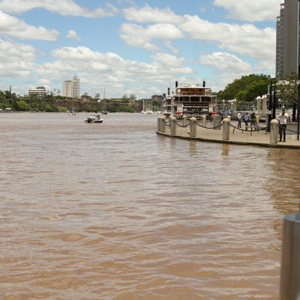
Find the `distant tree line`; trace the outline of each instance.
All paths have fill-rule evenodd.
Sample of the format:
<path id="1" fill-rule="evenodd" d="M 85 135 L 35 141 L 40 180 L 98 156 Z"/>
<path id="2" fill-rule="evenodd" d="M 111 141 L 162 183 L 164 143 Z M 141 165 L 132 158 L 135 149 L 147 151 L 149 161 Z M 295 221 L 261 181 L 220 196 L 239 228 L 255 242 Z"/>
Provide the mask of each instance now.
<path id="1" fill-rule="evenodd" d="M 142 112 L 143 104 L 142 100 L 136 100 L 135 96 L 131 94 L 128 98 L 125 94 L 121 99 L 100 99 L 96 97 L 94 98 L 86 94 L 80 99 L 73 99 L 60 96 L 48 95 L 41 97 L 34 95 L 21 97 L 9 91 L 0 91 L 0 109 L 4 110 L 8 108 L 14 111 L 27 111 L 50 112 L 66 112 L 72 110 L 78 112 L 97 112 L 101 111 L 114 112 Z"/>

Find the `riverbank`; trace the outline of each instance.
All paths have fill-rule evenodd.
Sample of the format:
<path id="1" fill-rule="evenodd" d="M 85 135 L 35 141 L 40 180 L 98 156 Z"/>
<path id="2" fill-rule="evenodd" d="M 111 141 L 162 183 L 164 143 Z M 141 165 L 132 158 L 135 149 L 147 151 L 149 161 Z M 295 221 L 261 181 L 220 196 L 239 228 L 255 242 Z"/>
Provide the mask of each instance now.
<path id="1" fill-rule="evenodd" d="M 246 129 L 244 123 L 241 129 L 237 128 L 237 122 L 235 121 L 229 122 L 227 137 L 224 139 L 224 125 L 221 124 L 215 128 L 213 122 L 205 120 L 205 124 L 200 121 L 195 122 L 195 129 L 191 129 L 190 121 L 184 120 L 182 121 L 169 119 L 169 120 L 159 116 L 157 129 L 156 133 L 159 135 L 175 138 L 208 142 L 219 143 L 243 145 L 247 145 L 265 147 L 281 148 L 300 149 L 300 141 L 298 141 L 296 132 L 287 130 L 286 142 L 278 142 L 278 132 L 275 133 L 275 141 L 271 143 L 271 133 L 267 131 L 264 125 Z"/>

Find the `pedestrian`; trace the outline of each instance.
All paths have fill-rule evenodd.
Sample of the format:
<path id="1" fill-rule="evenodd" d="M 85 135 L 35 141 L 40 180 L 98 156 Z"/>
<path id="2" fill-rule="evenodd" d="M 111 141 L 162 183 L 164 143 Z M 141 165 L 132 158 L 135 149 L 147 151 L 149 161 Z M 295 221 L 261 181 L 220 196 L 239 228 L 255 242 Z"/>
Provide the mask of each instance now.
<path id="1" fill-rule="evenodd" d="M 238 114 L 237 118 L 238 116 L 238 128 L 240 129 L 241 128 L 242 116 L 241 112 L 239 110 Z"/>
<path id="2" fill-rule="evenodd" d="M 255 113 L 254 111 L 251 115 L 251 119 L 250 117 L 251 122 L 251 126 L 256 126 L 256 118 Z"/>
<path id="3" fill-rule="evenodd" d="M 245 126 L 247 131 L 247 129 L 249 120 L 249 116 L 248 112 L 246 112 L 244 118 Z"/>
<path id="4" fill-rule="evenodd" d="M 285 108 L 283 107 L 281 112 L 278 117 L 279 121 L 279 133 L 280 137 L 279 138 L 279 142 L 286 142 L 286 132 L 287 122 L 289 118 L 289 117 L 288 113 L 285 112 Z"/>

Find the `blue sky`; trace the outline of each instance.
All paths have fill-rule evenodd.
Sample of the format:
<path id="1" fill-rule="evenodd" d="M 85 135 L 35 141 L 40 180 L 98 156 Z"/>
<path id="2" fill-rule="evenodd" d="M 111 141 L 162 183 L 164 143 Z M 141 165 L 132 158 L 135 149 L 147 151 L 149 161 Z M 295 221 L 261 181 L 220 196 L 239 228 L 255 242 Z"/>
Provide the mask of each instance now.
<path id="1" fill-rule="evenodd" d="M 118 97 L 133 94 L 138 98 L 148 98 L 152 95 L 166 93 L 168 88 L 174 89 L 175 81 L 184 84 L 201 84 L 203 80 L 217 93 L 233 80 L 249 74 L 266 74 L 274 76 L 275 68 L 275 52 L 276 20 L 280 7 L 281 0 L 191 0 L 187 1 L 177 0 L 152 0 L 148 1 L 120 0 L 106 1 L 92 0 L 1 0 L 0 5 L 0 90 L 8 90 L 11 85 L 13 93 L 27 94 L 29 89 L 44 85 L 47 90 L 57 93 L 62 90 L 62 81 L 78 76 L 81 82 L 81 94 L 86 93 L 92 96 L 99 92 L 101 97 Z"/>

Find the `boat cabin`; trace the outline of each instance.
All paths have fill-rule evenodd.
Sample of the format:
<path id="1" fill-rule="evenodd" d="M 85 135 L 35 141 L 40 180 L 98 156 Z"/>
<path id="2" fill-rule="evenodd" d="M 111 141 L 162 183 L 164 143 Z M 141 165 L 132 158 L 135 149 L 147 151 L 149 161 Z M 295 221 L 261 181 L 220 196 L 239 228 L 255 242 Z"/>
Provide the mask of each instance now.
<path id="1" fill-rule="evenodd" d="M 202 86 L 198 85 L 180 85 L 176 82 L 175 88 L 175 92 L 172 96 L 168 95 L 163 103 L 163 107 L 165 112 L 169 112 L 173 115 L 178 116 L 186 115 L 188 117 L 193 117 L 200 118 L 204 114 L 210 114 L 214 111 L 217 104 L 217 96 L 212 94 L 211 89 L 205 87 L 205 81 Z"/>

